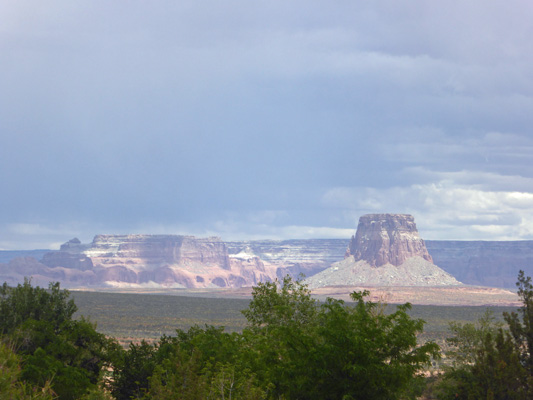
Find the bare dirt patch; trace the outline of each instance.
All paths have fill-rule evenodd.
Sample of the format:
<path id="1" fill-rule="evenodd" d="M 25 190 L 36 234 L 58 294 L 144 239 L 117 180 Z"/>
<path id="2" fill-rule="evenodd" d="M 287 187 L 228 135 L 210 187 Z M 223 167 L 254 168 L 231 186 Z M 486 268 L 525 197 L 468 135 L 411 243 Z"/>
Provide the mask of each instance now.
<path id="1" fill-rule="evenodd" d="M 314 289 L 312 292 L 315 297 L 322 299 L 329 297 L 346 300 L 350 300 L 349 294 L 355 291 L 359 291 L 368 290 L 370 293 L 369 300 L 374 301 L 380 301 L 391 304 L 399 304 L 408 302 L 413 304 L 424 305 L 481 306 L 520 306 L 520 302 L 516 293 L 506 289 L 492 288 L 486 287 L 462 285 L 463 286 L 427 287 L 406 287 L 393 286 L 382 287 L 348 286 L 333 286 Z"/>

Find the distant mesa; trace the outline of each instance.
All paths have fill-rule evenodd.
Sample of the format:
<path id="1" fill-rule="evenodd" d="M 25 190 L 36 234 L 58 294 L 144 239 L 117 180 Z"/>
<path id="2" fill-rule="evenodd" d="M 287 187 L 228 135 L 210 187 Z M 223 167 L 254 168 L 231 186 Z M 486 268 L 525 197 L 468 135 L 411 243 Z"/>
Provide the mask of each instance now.
<path id="1" fill-rule="evenodd" d="M 350 242 L 344 260 L 333 264 L 331 267 L 311 277 L 307 281 L 311 288 L 330 286 L 347 286 L 351 285 L 374 286 L 428 286 L 461 285 L 453 276 L 434 265 L 424 242 L 420 237 L 413 216 L 405 214 L 368 214 L 360 217 L 356 233 Z"/>
<path id="2" fill-rule="evenodd" d="M 197 238 L 192 236 L 170 235 L 96 235 L 91 243 L 85 245 L 75 238 L 62 245 L 59 251 L 46 254 L 41 262 L 50 268 L 68 270 L 75 279 L 83 280 L 85 285 L 121 287 L 172 287 L 179 288 L 208 287 L 213 288 L 251 286 L 261 281 L 275 279 L 275 272 L 257 259 L 242 260 L 230 259 L 226 245 L 219 237 Z M 87 272 L 82 278 L 76 271 Z"/>
<path id="3" fill-rule="evenodd" d="M 6 264 L 0 264 L 0 278 L 12 284 L 22 281 L 24 276 L 32 276 L 33 283 L 45 285 L 50 281 L 60 281 L 65 287 L 155 288 L 229 288 L 250 287 L 266 281 L 272 281 L 288 274 L 296 278 L 301 273 L 309 276 L 328 267 L 331 263 L 340 259 L 346 246 L 345 241 L 333 240 L 316 241 L 310 240 L 224 242 L 218 237 L 199 238 L 192 236 L 170 235 L 96 235 L 91 243 L 83 244 L 77 237 L 61 245 L 60 250 L 45 252 L 40 262 L 32 258 L 19 258 Z"/>
<path id="4" fill-rule="evenodd" d="M 351 239 L 261 240 L 223 241 L 217 237 L 198 238 L 193 236 L 169 235 L 96 235 L 91 243 L 83 243 L 76 237 L 61 245 L 60 250 L 0 251 L 0 283 L 17 284 L 30 275 L 34 284 L 45 286 L 52 281 L 59 281 L 64 287 L 77 288 L 202 288 L 236 288 L 253 286 L 260 282 L 269 281 L 289 275 L 295 278 L 302 274 L 308 277 L 307 281 L 313 289 L 327 290 L 329 286 L 344 286 L 344 290 L 351 286 L 428 286 L 448 286 L 459 285 L 460 281 L 472 285 L 514 288 L 518 270 L 523 269 L 528 276 L 533 276 L 533 241 L 425 241 L 420 237 L 413 216 L 404 214 L 371 214 L 361 216 L 355 234 Z"/>

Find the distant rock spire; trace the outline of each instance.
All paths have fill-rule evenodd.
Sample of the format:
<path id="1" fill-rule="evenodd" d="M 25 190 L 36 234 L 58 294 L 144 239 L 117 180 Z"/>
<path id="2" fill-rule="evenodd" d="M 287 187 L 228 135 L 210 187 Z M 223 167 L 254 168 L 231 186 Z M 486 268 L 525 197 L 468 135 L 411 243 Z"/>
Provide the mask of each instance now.
<path id="1" fill-rule="evenodd" d="M 398 266 L 404 263 L 407 259 L 418 256 L 432 263 L 432 258 L 429 254 L 424 242 L 419 235 L 413 216 L 406 214 L 368 214 L 360 217 L 355 237 L 353 236 L 348 249 L 346 257 L 353 255 L 355 261 L 365 260 L 370 266 L 377 267 L 387 264 Z"/>
<path id="2" fill-rule="evenodd" d="M 452 276 L 434 264 L 423 241 L 419 236 L 413 216 L 404 214 L 371 214 L 361 216 L 359 222 L 356 233 L 352 238 L 343 261 L 336 262 L 329 268 L 314 275 L 305 281 L 313 289 L 330 286 L 453 286 L 462 284 Z"/>

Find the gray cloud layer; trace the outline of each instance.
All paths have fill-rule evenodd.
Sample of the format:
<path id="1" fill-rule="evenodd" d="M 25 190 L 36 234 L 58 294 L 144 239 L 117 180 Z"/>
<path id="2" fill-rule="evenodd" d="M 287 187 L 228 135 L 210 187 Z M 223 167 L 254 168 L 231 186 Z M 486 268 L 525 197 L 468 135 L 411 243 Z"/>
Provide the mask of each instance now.
<path id="1" fill-rule="evenodd" d="M 202 1 L 113 3 L 98 1 L 83 4 L 57 0 L 45 3 L 8 1 L 0 3 L 0 181 L 3 195 L 0 200 L 0 248 L 48 247 L 76 236 L 88 241 L 95 232 L 123 232 L 219 234 L 225 237 L 343 237 L 355 228 L 357 217 L 366 212 L 413 212 L 421 231 L 429 239 L 532 239 L 533 116 L 532 6 L 527 2 L 432 2 L 417 1 L 339 2 L 304 1 L 288 2 Z"/>

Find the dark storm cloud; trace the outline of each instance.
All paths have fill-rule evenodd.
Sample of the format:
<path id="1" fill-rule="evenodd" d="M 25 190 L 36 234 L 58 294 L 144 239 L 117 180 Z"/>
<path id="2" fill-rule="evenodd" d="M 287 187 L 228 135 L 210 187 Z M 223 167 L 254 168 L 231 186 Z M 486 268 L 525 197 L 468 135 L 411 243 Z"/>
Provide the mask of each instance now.
<path id="1" fill-rule="evenodd" d="M 453 227 L 454 210 L 465 209 L 458 221 L 494 222 L 482 232 L 488 237 L 532 237 L 527 227 L 532 164 L 531 136 L 533 96 L 531 28 L 532 7 L 526 2 L 468 2 L 429 3 L 421 1 L 339 2 L 227 2 L 79 3 L 61 1 L 24 3 L 7 1 L 0 5 L 0 183 L 3 188 L 0 248 L 43 246 L 77 235 L 86 240 L 98 231 L 125 232 L 221 234 L 225 237 L 291 237 L 344 236 L 362 212 L 407 210 L 426 220 L 434 237 L 476 235 Z M 434 216 L 441 208 L 452 210 L 452 217 L 445 221 Z M 496 216 L 473 206 L 484 203 Z"/>

